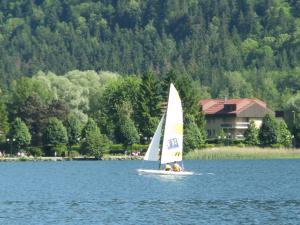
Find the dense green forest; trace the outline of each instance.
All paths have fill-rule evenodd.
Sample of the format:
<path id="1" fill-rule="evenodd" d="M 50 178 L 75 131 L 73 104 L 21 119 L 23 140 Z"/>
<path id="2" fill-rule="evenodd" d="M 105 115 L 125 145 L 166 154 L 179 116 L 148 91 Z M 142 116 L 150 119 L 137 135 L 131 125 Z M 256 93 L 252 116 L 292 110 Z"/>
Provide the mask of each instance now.
<path id="1" fill-rule="evenodd" d="M 18 140 L 17 147 L 27 146 L 30 142 L 33 146 L 46 146 L 46 154 L 51 154 L 51 145 L 59 148 L 63 145 L 73 146 L 80 143 L 83 151 L 92 151 L 94 155 L 98 152 L 97 145 L 104 149 L 112 143 L 121 143 L 126 147 L 136 143 L 144 143 L 151 135 L 159 119 L 170 81 L 174 82 L 183 99 L 185 114 L 186 135 L 188 148 L 197 148 L 205 143 L 205 133 L 203 129 L 204 119 L 198 112 L 198 102 L 201 98 L 220 97 L 256 97 L 266 101 L 272 110 L 285 110 L 286 122 L 296 138 L 300 140 L 300 80 L 300 0 L 294 0 L 132 0 L 58 0 L 2 0 L 0 6 L 0 75 L 1 87 L 0 110 L 2 139 L 5 143 L 5 136 Z M 257 143 L 251 139 L 248 143 Z"/>
<path id="2" fill-rule="evenodd" d="M 270 107 L 274 109 L 283 108 L 283 104 L 300 89 L 300 0 L 191 0 L 187 1 L 175 0 L 87 0 L 83 1 L 73 0 L 20 0 L 14 1 L 2 0 L 0 6 L 0 78 L 5 88 L 19 76 L 32 76 L 40 70 L 46 72 L 51 71 L 57 74 L 62 74 L 75 69 L 83 70 L 110 71 L 122 74 L 141 74 L 148 69 L 152 69 L 158 76 L 162 76 L 172 69 L 181 74 L 190 76 L 201 84 L 209 95 L 213 97 L 258 97 L 268 102 Z"/>

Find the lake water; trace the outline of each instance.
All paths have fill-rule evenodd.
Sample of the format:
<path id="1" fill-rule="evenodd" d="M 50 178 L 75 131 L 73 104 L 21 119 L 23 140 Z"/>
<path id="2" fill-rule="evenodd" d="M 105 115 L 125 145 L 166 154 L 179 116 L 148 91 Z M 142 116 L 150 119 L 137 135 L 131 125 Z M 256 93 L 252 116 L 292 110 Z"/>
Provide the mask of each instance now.
<path id="1" fill-rule="evenodd" d="M 106 161 L 74 162 L 20 162 L 0 163 L 0 225 L 28 224 L 32 225 L 51 224 L 171 224 L 300 224 L 300 160 L 271 160 L 235 161 L 229 160 L 225 161 L 185 161 L 185 168 L 194 171 L 199 175 L 176 178 L 172 177 L 144 176 L 136 174 L 136 168 L 150 168 L 157 164 L 138 161 Z"/>

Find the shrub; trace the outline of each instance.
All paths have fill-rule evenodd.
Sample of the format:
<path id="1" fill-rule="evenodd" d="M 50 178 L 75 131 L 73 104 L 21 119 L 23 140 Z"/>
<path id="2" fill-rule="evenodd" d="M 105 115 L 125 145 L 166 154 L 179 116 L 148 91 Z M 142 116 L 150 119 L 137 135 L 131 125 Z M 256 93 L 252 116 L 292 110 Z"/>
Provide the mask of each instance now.
<path id="1" fill-rule="evenodd" d="M 284 146 L 278 143 L 275 144 L 272 144 L 271 147 L 274 148 L 280 148 Z"/>
<path id="2" fill-rule="evenodd" d="M 71 151 L 70 151 L 68 156 L 72 158 L 77 157 L 81 156 L 79 155 L 81 154 L 77 151 L 73 150 Z"/>
<path id="3" fill-rule="evenodd" d="M 124 146 L 121 144 L 111 144 L 110 146 L 110 150 L 124 150 Z"/>
<path id="4" fill-rule="evenodd" d="M 125 149 L 123 145 L 121 144 L 111 144 L 109 148 L 109 154 L 123 154 L 125 153 Z"/>
<path id="5" fill-rule="evenodd" d="M 19 161 L 27 161 L 29 160 L 25 157 L 21 157 L 20 156 Z"/>
<path id="6" fill-rule="evenodd" d="M 60 157 L 64 157 L 68 155 L 68 153 L 66 145 L 59 145 L 52 147 L 53 154 L 55 152 L 56 152 L 56 156 Z"/>
<path id="7" fill-rule="evenodd" d="M 29 153 L 31 155 L 35 157 L 40 157 L 44 155 L 44 153 L 42 149 L 43 148 L 37 147 L 31 147 L 27 149 L 27 153 Z"/>

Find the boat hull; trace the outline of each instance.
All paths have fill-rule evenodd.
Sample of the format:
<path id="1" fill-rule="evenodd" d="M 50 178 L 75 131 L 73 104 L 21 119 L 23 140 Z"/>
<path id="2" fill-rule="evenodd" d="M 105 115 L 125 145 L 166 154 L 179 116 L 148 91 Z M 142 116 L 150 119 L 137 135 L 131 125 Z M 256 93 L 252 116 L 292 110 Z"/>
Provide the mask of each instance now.
<path id="1" fill-rule="evenodd" d="M 172 175 L 179 176 L 177 175 L 181 176 L 192 175 L 195 173 L 191 171 L 181 171 L 177 172 L 173 171 L 157 170 L 149 170 L 143 169 L 139 169 L 137 170 L 139 174 L 144 175 Z"/>

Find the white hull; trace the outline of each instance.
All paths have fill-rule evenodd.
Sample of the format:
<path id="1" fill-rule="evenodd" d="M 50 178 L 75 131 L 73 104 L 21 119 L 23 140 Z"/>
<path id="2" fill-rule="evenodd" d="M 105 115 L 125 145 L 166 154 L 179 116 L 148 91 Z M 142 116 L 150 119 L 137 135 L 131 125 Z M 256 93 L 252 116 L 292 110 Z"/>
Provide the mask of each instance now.
<path id="1" fill-rule="evenodd" d="M 148 175 L 179 175 L 183 176 L 188 175 L 193 175 L 194 173 L 195 172 L 187 171 L 181 171 L 177 172 L 173 171 L 157 170 L 149 170 L 143 169 L 139 169 L 137 170 L 139 174 Z"/>

